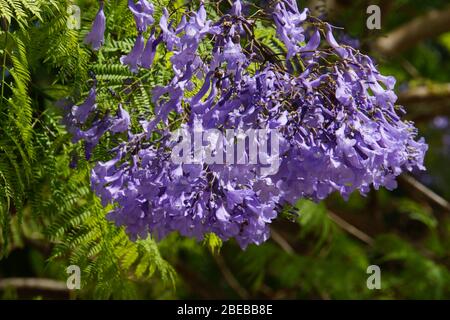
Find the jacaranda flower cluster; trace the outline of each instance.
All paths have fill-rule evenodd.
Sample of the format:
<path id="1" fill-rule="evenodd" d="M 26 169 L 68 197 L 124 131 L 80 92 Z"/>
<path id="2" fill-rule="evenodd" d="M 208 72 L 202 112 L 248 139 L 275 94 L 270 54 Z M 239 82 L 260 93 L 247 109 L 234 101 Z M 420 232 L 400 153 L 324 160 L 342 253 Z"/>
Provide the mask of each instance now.
<path id="1" fill-rule="evenodd" d="M 154 6 L 146 0 L 129 1 L 129 8 L 136 22 L 136 42 L 130 53 L 119 60 L 133 72 L 152 67 L 158 47 L 169 53 L 173 76 L 170 82 L 155 87 L 151 93 L 154 117 L 143 120 L 139 115 L 130 115 L 140 120 L 140 131 L 130 127 L 130 116 L 124 103 L 105 115 L 97 110 L 95 85 L 83 104 L 71 108 L 65 120 L 75 142 L 83 139 L 88 159 L 103 135 L 114 135 L 120 141 L 112 151 L 113 155 L 109 161 L 96 163 L 91 176 L 92 187 L 105 206 L 113 203 L 114 208 L 108 217 L 120 226 L 124 226 L 132 238 L 147 237 L 149 233 L 159 239 L 176 230 L 182 235 L 201 239 L 211 231 L 224 240 L 235 238 L 242 248 L 252 243 L 260 244 L 269 238 L 269 225 L 286 205 L 292 205 L 302 198 L 320 200 L 337 191 L 346 199 L 355 189 L 364 195 L 373 187 L 396 188 L 396 176 L 407 170 L 422 169 L 427 146 L 422 139 L 416 140 L 417 131 L 413 124 L 402 120 L 403 108 L 396 105 L 395 78 L 380 75 L 372 59 L 349 46 L 338 43 L 333 34 L 333 26 L 310 15 L 307 9 L 301 11 L 294 0 L 278 1 L 268 15 L 278 37 L 284 44 L 286 51 L 284 58 L 275 54 L 254 37 L 255 19 L 244 16 L 244 1 L 236 0 L 228 12 L 214 21 L 209 20 L 204 3 L 194 12 L 186 12 L 180 21 L 174 21 L 165 8 L 159 21 L 154 20 Z M 171 161 L 171 153 L 179 141 L 173 138 L 175 129 L 190 135 L 196 131 L 236 129 L 243 132 L 261 128 L 278 131 L 280 138 L 278 152 L 266 152 L 259 155 L 267 160 L 276 157 L 280 162 L 278 171 L 270 174 L 261 173 L 262 164 L 245 162 L 214 164 L 202 162 L 182 164 Z M 86 41 L 96 50 L 104 43 L 105 23 L 104 4 L 100 0 L 100 9 Z M 249 141 L 241 156 L 248 160 L 253 141 Z M 202 42 L 211 45 L 211 51 L 205 55 Z M 214 153 L 214 143 L 203 141 Z"/>

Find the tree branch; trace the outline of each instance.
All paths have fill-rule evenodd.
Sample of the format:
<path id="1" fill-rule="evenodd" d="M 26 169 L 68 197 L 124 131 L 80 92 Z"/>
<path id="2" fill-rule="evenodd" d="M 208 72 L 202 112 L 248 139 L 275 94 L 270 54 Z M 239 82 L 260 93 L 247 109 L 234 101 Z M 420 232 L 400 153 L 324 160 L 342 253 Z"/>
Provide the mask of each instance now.
<path id="1" fill-rule="evenodd" d="M 226 264 L 222 256 L 213 254 L 213 257 L 215 261 L 219 268 L 219 269 L 228 285 L 236 292 L 241 299 L 248 299 L 250 296 L 246 289 L 242 287 L 235 277 L 234 276 Z"/>
<path id="2" fill-rule="evenodd" d="M 67 287 L 66 283 L 52 279 L 38 278 L 7 278 L 0 280 L 0 290 L 4 290 L 7 288 L 14 288 L 19 290 L 24 289 L 28 290 L 45 291 L 68 292 L 69 290 Z"/>
<path id="3" fill-rule="evenodd" d="M 375 42 L 374 49 L 375 50 L 386 56 L 392 56 L 400 53 L 412 47 L 418 43 L 428 38 L 431 38 L 450 30 L 450 6 L 449 6 L 441 10 L 432 10 L 423 15 L 416 18 L 392 31 L 385 36 L 380 38 Z"/>
<path id="4" fill-rule="evenodd" d="M 291 254 L 289 255 L 295 254 L 295 251 L 289 243 L 276 231 L 275 231 L 273 227 L 271 229 L 271 239 L 281 247 L 286 253 Z"/>
<path id="5" fill-rule="evenodd" d="M 450 203 L 439 195 L 412 177 L 407 175 L 402 175 L 401 178 L 404 181 L 431 201 L 442 208 L 447 211 L 450 211 Z"/>
<path id="6" fill-rule="evenodd" d="M 374 239 L 365 233 L 346 221 L 336 214 L 328 210 L 328 215 L 332 221 L 333 221 L 340 227 L 348 233 L 370 246 L 373 246 L 374 242 Z"/>
<path id="7" fill-rule="evenodd" d="M 446 84 L 437 84 L 430 86 L 422 86 L 409 89 L 403 92 L 399 93 L 399 103 L 406 105 L 412 103 L 430 102 L 443 100 L 446 101 L 450 98 L 450 83 Z"/>

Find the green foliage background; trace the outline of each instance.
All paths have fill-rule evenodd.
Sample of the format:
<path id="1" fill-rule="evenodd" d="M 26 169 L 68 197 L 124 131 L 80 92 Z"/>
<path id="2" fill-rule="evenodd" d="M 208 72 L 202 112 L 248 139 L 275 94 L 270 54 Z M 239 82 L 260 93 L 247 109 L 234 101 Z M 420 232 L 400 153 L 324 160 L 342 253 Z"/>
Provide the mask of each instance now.
<path id="1" fill-rule="evenodd" d="M 213 298 L 256 298 L 377 299 L 422 298 L 437 299 L 450 298 L 450 237 L 449 208 L 438 204 L 407 179 L 401 180 L 399 189 L 394 192 L 379 190 L 364 198 L 355 194 L 347 203 L 337 195 L 320 204 L 302 200 L 292 209 L 301 213 L 298 219 L 285 213 L 273 226 L 271 240 L 260 246 L 251 246 L 244 252 L 233 242 L 223 244 L 212 233 L 201 243 L 174 234 L 157 244 L 152 238 L 131 242 L 122 229 L 116 227 L 104 218 L 110 208 L 104 208 L 90 190 L 89 181 L 90 164 L 82 160 L 82 145 L 71 145 L 70 137 L 61 124 L 62 108 L 57 102 L 66 97 L 74 97 L 81 102 L 89 87 L 89 70 L 95 73 L 102 89 L 99 96 L 101 108 L 113 109 L 119 99 L 127 102 L 129 110 L 151 116 L 150 88 L 171 78 L 167 55 L 160 49 L 153 68 L 134 75 L 119 63 L 118 57 L 132 48 L 135 35 L 134 22 L 126 7 L 127 0 L 109 0 L 106 7 L 108 28 L 105 47 L 97 54 L 82 44 L 97 10 L 97 0 L 75 1 L 81 9 L 81 30 L 67 28 L 69 0 L 0 0 L 0 61 L 1 92 L 0 115 L 0 298 L 138 299 Z M 373 51 L 383 71 L 399 78 L 399 88 L 425 86 L 436 88 L 450 82 L 450 32 L 428 40 L 391 59 L 383 58 Z M 445 98 L 431 104 L 417 103 L 406 106 L 409 118 L 414 120 L 431 146 L 427 159 L 428 174 L 417 177 L 445 199 L 450 199 L 449 151 L 442 141 L 443 132 L 430 127 L 430 119 L 440 114 L 449 114 L 450 105 Z M 383 30 L 369 32 L 365 26 L 367 1 L 355 1 L 333 16 L 333 22 L 346 28 L 351 35 L 361 39 L 362 50 L 370 51 L 375 38 L 428 10 L 443 8 L 447 1 L 392 0 L 389 14 L 383 15 Z M 73 264 L 81 267 L 82 290 L 69 292 L 64 290 L 50 293 L 41 288 L 30 290 L 1 286 L 2 280 L 14 278 L 54 279 L 66 283 L 66 268 Z M 382 272 L 382 290 L 369 290 L 366 285 L 367 267 L 373 264 L 380 265 Z M 271 29 L 259 23 L 256 36 L 276 53 L 282 50 Z M 174 10 L 184 4 L 183 0 L 154 0 L 157 17 L 164 6 Z M 105 157 L 110 142 L 105 138 L 94 157 L 99 160 Z M 78 168 L 72 170 L 69 165 L 74 156 L 80 159 Z M 109 94 L 109 89 L 116 91 L 116 97 Z M 258 1 L 263 7 L 268 1 Z M 214 15 L 213 5 L 208 10 Z"/>

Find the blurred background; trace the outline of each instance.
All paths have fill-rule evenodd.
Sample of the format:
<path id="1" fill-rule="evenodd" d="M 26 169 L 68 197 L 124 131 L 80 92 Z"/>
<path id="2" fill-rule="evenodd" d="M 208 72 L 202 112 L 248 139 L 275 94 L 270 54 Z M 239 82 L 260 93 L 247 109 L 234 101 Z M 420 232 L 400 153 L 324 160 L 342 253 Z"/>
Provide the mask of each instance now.
<path id="1" fill-rule="evenodd" d="M 429 145 L 426 161 L 427 171 L 402 175 L 396 191 L 374 190 L 366 198 L 354 193 L 347 202 L 336 194 L 320 204 L 302 200 L 297 205 L 299 218 L 281 216 L 273 225 L 271 239 L 261 246 L 251 245 L 243 252 L 234 241 L 223 243 L 212 234 L 201 243 L 174 234 L 158 243 L 151 239 L 131 242 L 123 231 L 105 220 L 108 208 L 104 209 L 90 191 L 88 175 L 90 164 L 80 160 L 79 168 L 73 169 L 69 165 L 79 153 L 79 147 L 71 145 L 69 136 L 61 124 L 60 99 L 82 93 L 91 70 L 102 80 L 110 82 L 112 87 L 130 80 L 130 76 L 117 61 L 111 63 L 110 56 L 130 49 L 134 41 L 132 17 L 125 13 L 127 0 L 107 1 L 108 21 L 113 21 L 104 51 L 96 57 L 81 43 L 98 9 L 97 1 L 0 1 L 0 59 L 2 80 L 0 114 L 0 297 L 4 299 L 129 299 L 227 298 L 245 299 L 450 299 L 450 19 L 449 0 L 416 1 L 412 0 L 331 0 L 299 1 L 300 7 L 308 6 L 314 14 L 343 28 L 337 36 L 339 40 L 373 56 L 383 74 L 396 76 L 399 101 L 407 110 L 406 118 L 414 122 Z M 78 265 L 81 271 L 81 290 L 68 290 L 66 283 L 69 265 Z M 366 284 L 370 264 L 381 268 L 381 290 L 369 290 Z M 366 12 L 369 5 L 378 5 L 381 10 L 381 29 L 368 30 L 366 23 L 371 14 Z M 73 3 L 80 7 L 81 29 L 68 27 L 67 20 L 74 15 Z M 163 65 L 149 75 L 148 87 L 164 80 Z M 178 8 L 184 1 L 155 1 L 155 7 Z M 144 105 L 147 98 L 143 93 L 135 103 Z M 253 1 L 264 8 L 269 1 Z"/>

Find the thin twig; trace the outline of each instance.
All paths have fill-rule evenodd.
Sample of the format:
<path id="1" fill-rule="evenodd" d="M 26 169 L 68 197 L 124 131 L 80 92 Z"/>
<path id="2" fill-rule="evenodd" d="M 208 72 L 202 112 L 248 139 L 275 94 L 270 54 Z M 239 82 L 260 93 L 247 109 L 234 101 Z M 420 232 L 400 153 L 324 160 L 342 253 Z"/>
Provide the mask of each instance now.
<path id="1" fill-rule="evenodd" d="M 403 92 L 399 93 L 399 103 L 403 105 L 408 105 L 412 103 L 428 102 L 432 101 L 447 100 L 450 98 L 450 82 L 445 84 L 434 84 L 430 86 L 425 86 L 415 87 Z"/>
<path id="2" fill-rule="evenodd" d="M 214 255 L 213 253 L 213 257 L 215 261 L 219 268 L 219 269 L 228 285 L 238 294 L 241 299 L 249 299 L 250 296 L 246 289 L 240 285 L 240 284 L 230 270 L 226 264 L 222 256 L 220 255 Z"/>
<path id="3" fill-rule="evenodd" d="M 271 236 L 272 240 L 280 246 L 286 253 L 290 254 L 290 255 L 295 253 L 295 251 L 289 243 L 276 231 L 272 228 L 271 231 Z"/>
<path id="4" fill-rule="evenodd" d="M 450 211 L 450 203 L 445 199 L 412 177 L 407 175 L 404 175 L 400 178 L 407 183 L 417 191 L 419 192 L 427 198 L 447 211 Z"/>
<path id="5" fill-rule="evenodd" d="M 374 242 L 374 239 L 362 231 L 346 221 L 336 214 L 328 210 L 328 214 L 331 219 L 332 220 L 339 226 L 350 234 L 367 244 L 371 246 L 373 246 Z"/>
<path id="6" fill-rule="evenodd" d="M 442 33 L 446 32 L 450 30 L 450 6 L 440 9 L 435 9 L 428 12 L 421 16 L 417 17 L 396 29 L 385 36 L 377 39 L 374 45 L 375 50 L 386 56 L 396 55 L 412 47 L 418 43 L 426 39 L 437 36 Z"/>
<path id="7" fill-rule="evenodd" d="M 25 289 L 30 289 L 35 290 L 65 292 L 69 291 L 68 287 L 67 287 L 66 283 L 52 279 L 38 278 L 8 278 L 0 280 L 0 290 L 5 290 L 6 288 Z"/>

